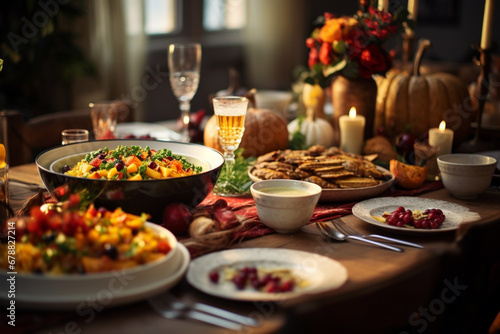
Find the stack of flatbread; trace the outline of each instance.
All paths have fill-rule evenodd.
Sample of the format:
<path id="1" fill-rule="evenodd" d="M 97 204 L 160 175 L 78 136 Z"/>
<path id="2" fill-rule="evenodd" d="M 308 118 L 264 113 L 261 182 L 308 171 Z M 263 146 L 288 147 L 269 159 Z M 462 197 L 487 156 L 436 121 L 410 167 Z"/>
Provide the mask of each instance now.
<path id="1" fill-rule="evenodd" d="M 321 145 L 317 145 L 305 150 L 282 150 L 274 151 L 258 157 L 256 162 L 250 173 L 258 179 L 294 179 L 308 181 L 319 185 L 324 189 L 351 188 L 357 188 L 374 186 L 379 184 L 390 178 L 390 175 L 386 175 L 379 170 L 372 162 L 359 156 L 343 152 L 339 148 L 335 147 L 327 148 Z"/>

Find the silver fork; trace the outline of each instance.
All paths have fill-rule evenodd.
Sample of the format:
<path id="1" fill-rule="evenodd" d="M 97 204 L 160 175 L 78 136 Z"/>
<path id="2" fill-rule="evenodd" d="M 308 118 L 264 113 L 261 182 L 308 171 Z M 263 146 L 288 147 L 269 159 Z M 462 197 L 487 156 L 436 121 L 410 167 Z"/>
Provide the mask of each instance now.
<path id="1" fill-rule="evenodd" d="M 170 293 L 168 292 L 158 296 L 169 302 L 169 304 L 172 308 L 181 311 L 186 311 L 190 309 L 202 312 L 221 318 L 244 325 L 251 326 L 260 326 L 260 322 L 250 317 L 245 316 L 216 307 L 209 305 L 197 302 L 189 305 L 183 302 Z"/>
<path id="2" fill-rule="evenodd" d="M 174 309 L 166 299 L 162 295 L 158 295 L 148 299 L 148 301 L 155 311 L 156 311 L 162 316 L 168 319 L 183 319 L 188 318 L 196 320 L 220 327 L 232 330 L 240 331 L 243 327 L 242 325 L 235 322 L 231 321 L 215 316 L 201 312 L 189 309 L 183 310 Z"/>
<path id="3" fill-rule="evenodd" d="M 399 252 L 403 252 L 404 250 L 400 248 L 375 241 L 357 236 L 344 234 L 339 230 L 333 227 L 331 227 L 323 222 L 316 222 L 316 225 L 321 232 L 330 239 L 341 241 L 352 240 L 356 240 L 374 245 L 384 248 Z"/>
<path id="4" fill-rule="evenodd" d="M 376 234 L 369 234 L 365 235 L 360 233 L 339 218 L 335 218 L 331 221 L 333 225 L 346 234 L 353 235 L 365 238 L 374 238 L 379 239 L 404 245 L 417 248 L 424 248 L 423 246 L 415 243 L 409 242 L 402 240 L 384 236 Z"/>

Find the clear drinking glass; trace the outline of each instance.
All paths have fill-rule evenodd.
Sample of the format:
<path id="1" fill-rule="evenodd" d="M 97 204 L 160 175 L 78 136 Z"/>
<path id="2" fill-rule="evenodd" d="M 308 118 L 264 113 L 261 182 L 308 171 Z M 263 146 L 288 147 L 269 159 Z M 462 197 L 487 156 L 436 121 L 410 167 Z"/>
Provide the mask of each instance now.
<path id="1" fill-rule="evenodd" d="M 189 142 L 190 103 L 197 91 L 200 77 L 201 55 L 202 52 L 200 43 L 192 44 L 170 44 L 169 49 L 168 61 L 170 82 L 174 94 L 179 102 L 179 106 L 183 123 L 182 137 L 182 141 Z"/>
<path id="2" fill-rule="evenodd" d="M 97 140 L 117 139 L 115 133 L 119 114 L 119 109 L 121 105 L 119 101 L 106 101 L 102 102 L 93 102 L 88 105 L 91 111 L 91 118 L 93 127 L 94 137 Z"/>
<path id="3" fill-rule="evenodd" d="M 213 99 L 214 112 L 216 116 L 219 141 L 224 152 L 225 163 L 226 181 L 217 185 L 217 189 L 213 189 L 215 194 L 221 196 L 232 196 L 239 195 L 236 191 L 231 193 L 231 185 L 230 181 L 235 160 L 234 151 L 239 147 L 244 131 L 245 117 L 248 104 L 248 99 L 244 97 L 229 96 L 227 97 L 217 97 Z"/>
<path id="4" fill-rule="evenodd" d="M 62 140 L 62 145 L 63 145 L 80 142 L 84 142 L 89 140 L 89 131 L 85 129 L 66 129 L 61 132 Z"/>
<path id="5" fill-rule="evenodd" d="M 9 184 L 8 173 L 9 167 L 3 160 L 0 164 L 0 236 L 6 236 L 7 234 L 6 224 L 8 219 L 14 215 L 10 207 L 9 202 Z"/>

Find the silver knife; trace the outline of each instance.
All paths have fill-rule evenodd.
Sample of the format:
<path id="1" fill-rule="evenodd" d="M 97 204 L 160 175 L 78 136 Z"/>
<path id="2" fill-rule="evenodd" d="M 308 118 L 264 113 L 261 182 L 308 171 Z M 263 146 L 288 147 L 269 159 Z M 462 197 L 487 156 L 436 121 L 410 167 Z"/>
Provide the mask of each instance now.
<path id="1" fill-rule="evenodd" d="M 425 248 L 422 245 L 406 241 L 389 237 L 384 236 L 376 234 L 370 234 L 368 235 L 364 235 L 361 237 L 370 238 L 368 237 L 375 238 L 376 238 L 384 240 L 389 241 L 400 244 L 405 245 L 412 247 L 419 248 Z"/>

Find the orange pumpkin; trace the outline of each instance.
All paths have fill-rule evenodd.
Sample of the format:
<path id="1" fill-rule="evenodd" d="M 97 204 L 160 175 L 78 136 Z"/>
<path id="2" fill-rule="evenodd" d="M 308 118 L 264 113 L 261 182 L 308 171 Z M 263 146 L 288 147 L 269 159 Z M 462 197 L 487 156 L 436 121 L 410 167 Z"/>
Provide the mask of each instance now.
<path id="1" fill-rule="evenodd" d="M 393 158 L 390 162 L 390 171 L 395 177 L 397 184 L 402 187 L 408 189 L 413 189 L 417 188 L 422 185 L 425 181 L 427 177 L 427 167 L 425 166 L 422 167 L 403 163 Z"/>
<path id="2" fill-rule="evenodd" d="M 248 157 L 252 156 L 256 157 L 275 150 L 280 150 L 287 149 L 289 144 L 287 125 L 287 120 L 279 114 L 269 109 L 262 109 L 248 108 L 245 119 L 245 130 L 239 147 L 244 149 L 243 156 Z M 221 152 L 223 152 L 222 148 L 219 142 L 217 128 L 216 117 L 212 116 L 206 124 L 204 132 L 204 145 L 216 149 Z"/>
<path id="3" fill-rule="evenodd" d="M 445 119 L 447 127 L 454 131 L 454 142 L 455 146 L 467 139 L 471 120 L 475 117 L 467 87 L 458 77 L 447 73 L 420 74 L 420 64 L 424 51 L 431 45 L 429 40 L 421 40 L 418 48 L 412 74 L 407 71 L 390 71 L 385 78 L 377 77 L 378 88 L 374 129 L 375 132 L 382 128 L 386 130 L 387 135 L 392 138 L 403 132 L 409 131 L 418 137 L 424 134 L 431 128 L 438 127 L 441 121 Z"/>

